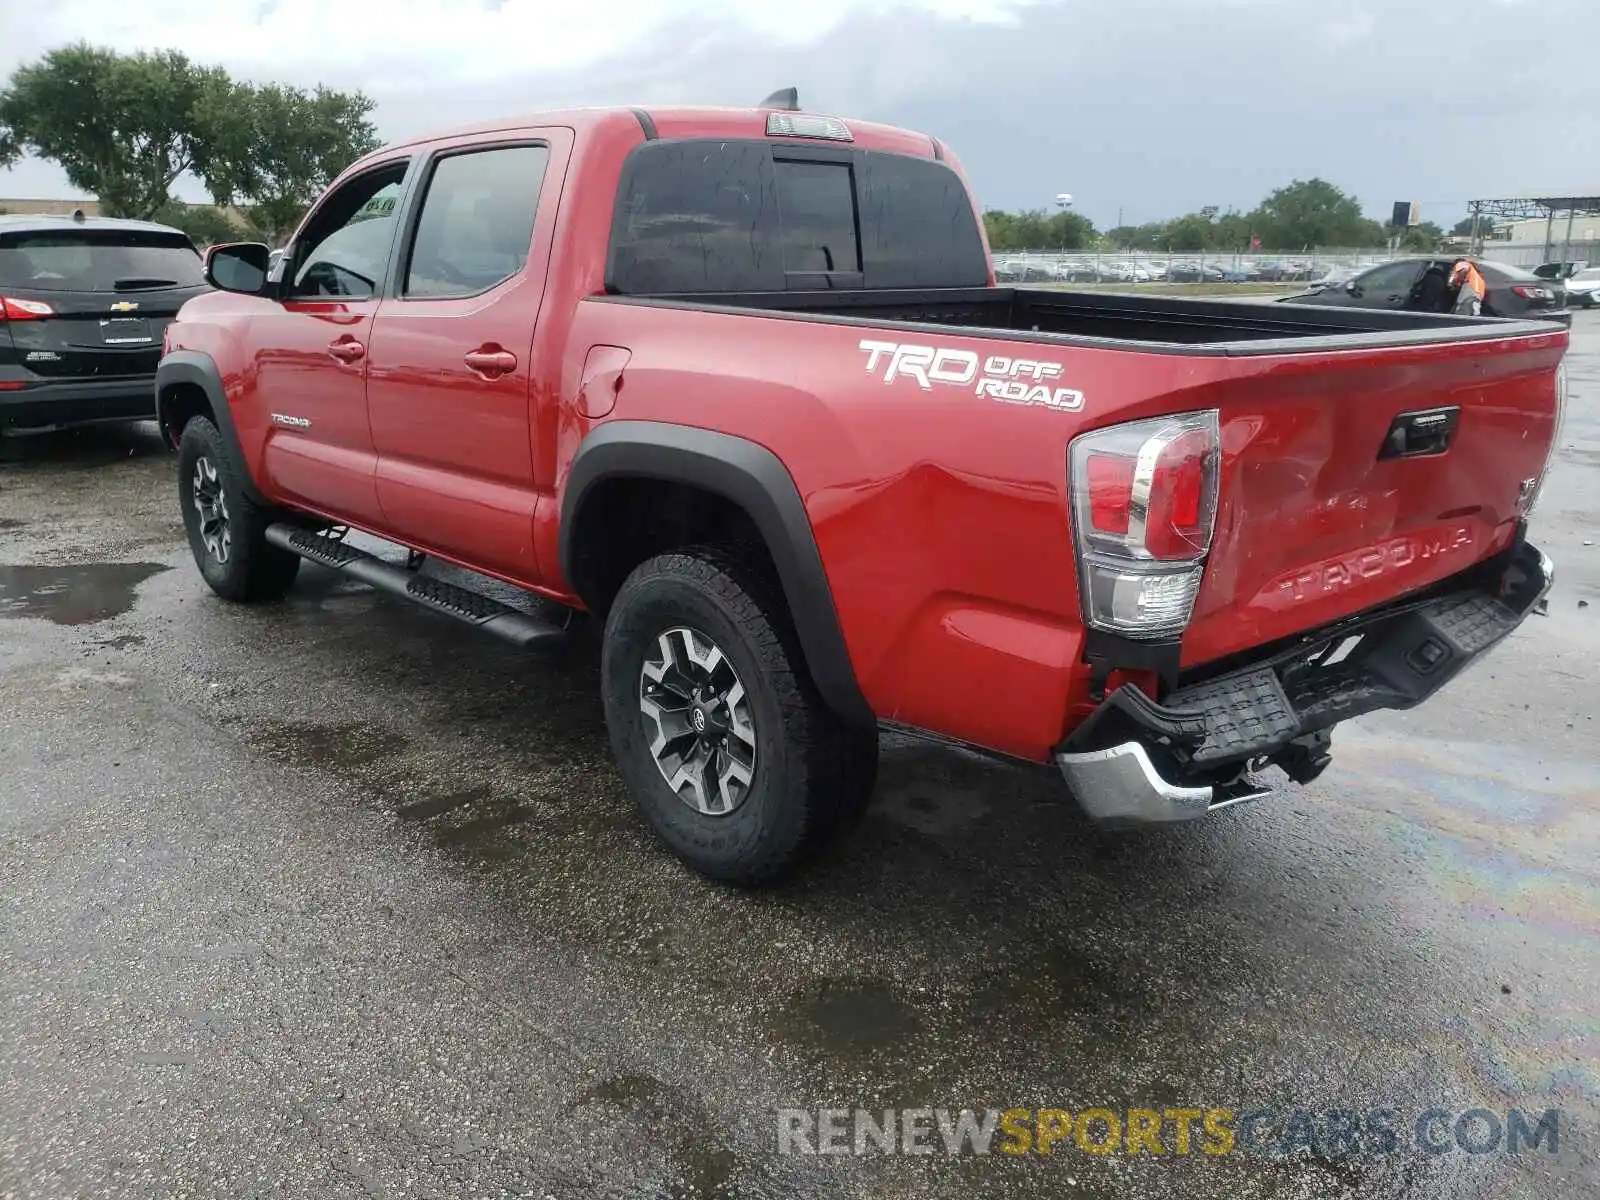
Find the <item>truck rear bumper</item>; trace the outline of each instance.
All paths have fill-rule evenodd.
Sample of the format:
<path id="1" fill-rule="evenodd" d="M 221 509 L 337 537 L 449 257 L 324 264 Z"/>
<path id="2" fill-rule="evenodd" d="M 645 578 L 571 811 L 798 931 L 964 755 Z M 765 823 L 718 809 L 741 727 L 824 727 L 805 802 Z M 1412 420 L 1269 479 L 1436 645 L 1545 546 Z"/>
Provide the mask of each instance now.
<path id="1" fill-rule="evenodd" d="M 1312 780 L 1329 764 L 1329 730 L 1340 721 L 1381 708 L 1410 708 L 1432 695 L 1516 628 L 1541 602 L 1553 582 L 1553 563 L 1540 550 L 1520 540 L 1505 554 L 1445 582 L 1424 596 L 1366 612 L 1267 651 L 1247 664 L 1185 680 L 1159 704 L 1129 686 L 1116 689 L 1067 740 L 1054 756 L 1067 784 L 1092 819 L 1111 826 L 1149 825 L 1194 819 L 1216 809 L 1268 794 L 1250 771 L 1275 764 L 1300 783 Z"/>

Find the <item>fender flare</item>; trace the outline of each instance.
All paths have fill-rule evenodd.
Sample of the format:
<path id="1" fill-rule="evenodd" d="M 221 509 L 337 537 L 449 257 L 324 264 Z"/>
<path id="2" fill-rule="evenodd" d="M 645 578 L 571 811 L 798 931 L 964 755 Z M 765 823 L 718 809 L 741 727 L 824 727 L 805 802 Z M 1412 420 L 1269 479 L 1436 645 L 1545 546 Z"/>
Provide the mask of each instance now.
<path id="1" fill-rule="evenodd" d="M 182 429 L 173 428 L 169 392 L 174 385 L 195 386 L 205 393 L 209 402 L 212 420 L 221 435 L 235 466 L 244 491 L 253 502 L 265 506 L 268 502 L 258 488 L 249 470 L 232 416 L 220 374 L 213 359 L 202 351 L 176 350 L 164 356 L 158 364 L 155 382 L 157 424 L 171 445 L 176 446 Z"/>
<path id="2" fill-rule="evenodd" d="M 858 684 L 807 512 L 794 481 L 780 459 L 769 450 L 747 439 L 706 429 L 661 422 L 618 419 L 602 424 L 583 439 L 564 487 L 559 528 L 561 570 L 571 586 L 582 591 L 575 567 L 574 529 L 587 494 L 603 480 L 631 477 L 680 483 L 714 493 L 739 506 L 751 517 L 773 560 L 812 679 L 825 702 L 845 721 L 863 727 L 875 727 L 877 721 Z"/>

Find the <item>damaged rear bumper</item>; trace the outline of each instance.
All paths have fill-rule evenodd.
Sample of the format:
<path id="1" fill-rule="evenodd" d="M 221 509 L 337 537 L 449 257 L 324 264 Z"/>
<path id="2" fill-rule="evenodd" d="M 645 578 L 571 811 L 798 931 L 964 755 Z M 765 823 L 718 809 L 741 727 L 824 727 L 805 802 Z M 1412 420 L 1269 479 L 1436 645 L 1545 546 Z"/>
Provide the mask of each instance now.
<path id="1" fill-rule="evenodd" d="M 1423 596 L 1360 614 L 1256 655 L 1251 662 L 1189 672 L 1160 704 L 1130 686 L 1118 687 L 1062 745 L 1054 757 L 1069 787 L 1092 819 L 1107 825 L 1130 826 L 1185 821 L 1268 793 L 1251 772 L 1275 764 L 1298 782 L 1309 783 L 1329 764 L 1330 729 L 1341 720 L 1379 709 L 1411 707 L 1427 699 L 1516 628 L 1539 605 L 1553 582 L 1553 564 L 1541 551 L 1520 539 L 1509 551 L 1441 584 Z"/>

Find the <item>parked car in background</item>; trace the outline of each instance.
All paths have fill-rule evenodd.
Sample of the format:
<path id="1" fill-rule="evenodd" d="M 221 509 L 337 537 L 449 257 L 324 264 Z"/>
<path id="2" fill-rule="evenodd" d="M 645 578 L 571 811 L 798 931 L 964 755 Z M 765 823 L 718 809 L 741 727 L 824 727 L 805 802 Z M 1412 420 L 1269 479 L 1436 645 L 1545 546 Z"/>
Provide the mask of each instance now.
<path id="1" fill-rule="evenodd" d="M 1311 264 L 1286 260 L 1265 260 L 1256 264 L 1260 278 L 1267 281 L 1282 282 L 1311 279 L 1313 273 Z"/>
<path id="2" fill-rule="evenodd" d="M 1586 267 L 1564 281 L 1569 306 L 1595 307 L 1600 300 L 1600 267 Z"/>
<path id="3" fill-rule="evenodd" d="M 1557 261 L 1544 263 L 1532 269 L 1532 273 L 1539 278 L 1549 280 L 1563 281 L 1587 267 L 1588 263 L 1580 261 Z"/>
<path id="4" fill-rule="evenodd" d="M 1435 266 L 1447 273 L 1458 259 L 1449 257 L 1415 257 L 1394 260 L 1357 274 L 1341 286 L 1330 286 L 1281 298 L 1280 302 L 1417 311 L 1440 311 L 1449 307 L 1424 285 L 1424 271 Z M 1567 317 L 1566 289 L 1557 281 L 1543 279 L 1525 270 L 1501 263 L 1474 259 L 1488 287 L 1483 308 L 1484 315 L 1507 317 Z"/>
<path id="5" fill-rule="evenodd" d="M 87 217 L 78 212 L 72 216 L 0 215 L 0 432 L 46 429 L 99 422 L 151 419 L 155 416 L 154 379 L 164 330 L 186 300 L 206 291 L 201 257 L 188 236 L 176 228 L 140 221 Z"/>

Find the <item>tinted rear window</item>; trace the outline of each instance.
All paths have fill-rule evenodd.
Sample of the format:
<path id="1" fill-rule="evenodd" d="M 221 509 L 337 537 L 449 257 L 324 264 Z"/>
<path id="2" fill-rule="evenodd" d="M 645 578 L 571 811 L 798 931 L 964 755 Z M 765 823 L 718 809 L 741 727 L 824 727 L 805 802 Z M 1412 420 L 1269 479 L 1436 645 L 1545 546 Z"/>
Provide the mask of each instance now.
<path id="1" fill-rule="evenodd" d="M 841 288 L 948 287 L 980 286 L 987 282 L 988 264 L 970 200 L 958 176 L 937 160 L 841 147 L 816 148 L 764 141 L 650 141 L 634 150 L 623 172 L 614 218 L 607 274 L 608 291 L 625 294 L 745 292 Z"/>
<path id="2" fill-rule="evenodd" d="M 203 283 L 201 258 L 183 235 L 138 231 L 84 230 L 54 230 L 6 235 L 0 242 L 0 286 L 41 291 L 102 292 L 197 286 Z"/>

